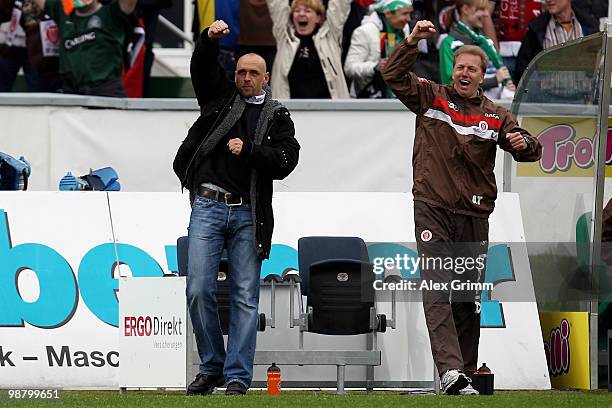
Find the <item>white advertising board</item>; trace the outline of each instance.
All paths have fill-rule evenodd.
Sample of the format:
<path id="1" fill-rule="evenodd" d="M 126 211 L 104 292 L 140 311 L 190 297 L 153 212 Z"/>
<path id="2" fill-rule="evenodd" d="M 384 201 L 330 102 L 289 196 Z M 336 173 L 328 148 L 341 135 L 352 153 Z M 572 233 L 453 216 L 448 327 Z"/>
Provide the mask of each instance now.
<path id="1" fill-rule="evenodd" d="M 177 270 L 175 244 L 177 236 L 185 235 L 190 211 L 186 195 L 163 193 L 1 192 L 0 197 L 0 379 L 1 386 L 40 387 L 119 387 L 118 367 L 119 300 L 126 301 L 119 290 L 118 276 L 159 277 L 166 272 Z M 512 291 L 526 294 L 524 299 L 534 299 L 528 261 L 519 244 L 524 242 L 518 195 L 501 193 L 491 219 L 490 242 L 513 242 L 506 276 L 496 277 L 491 299 L 507 298 L 500 304 L 495 303 L 483 319 L 480 355 L 496 372 L 496 387 L 503 389 L 541 389 L 550 387 L 536 305 L 533 301 L 511 301 Z M 406 193 L 276 193 L 274 199 L 276 226 L 271 259 L 264 263 L 262 273 L 279 273 L 295 262 L 298 237 L 310 235 L 360 236 L 368 242 L 414 242 L 412 196 Z M 406 301 L 398 304 L 398 328 L 378 337 L 384 364 L 375 371 L 376 380 L 396 382 L 429 380 L 433 371 L 422 308 L 418 302 Z M 275 329 L 259 334 L 258 343 L 264 349 L 285 349 L 297 339 L 297 332 L 289 330 L 282 317 Z M 282 373 L 285 379 L 335 380 L 335 369 L 308 371 L 304 366 Z M 328 344 L 363 348 L 364 341 L 307 336 L 306 344 L 325 349 Z M 268 314 L 267 291 L 262 291 L 260 307 Z M 257 367 L 255 381 L 265 380 L 264 367 Z M 363 377 L 359 371 L 347 370 L 347 380 Z M 285 315 L 277 302 L 278 316 Z"/>
<path id="2" fill-rule="evenodd" d="M 42 193 L 20 192 L 2 192 L 0 197 L 0 384 L 4 387 L 62 387 L 71 386 L 108 387 L 115 383 L 119 361 L 117 347 L 117 329 L 99 318 L 104 309 L 100 297 L 107 293 L 109 298 L 114 296 L 112 273 L 114 261 L 112 254 L 113 240 L 108 208 L 107 195 L 103 193 L 88 193 L 63 194 L 59 192 Z M 88 267 L 93 263 L 97 265 L 107 278 Z M 111 258 L 100 256 L 110 248 Z"/>
<path id="3" fill-rule="evenodd" d="M 187 315 L 185 299 L 186 278 L 137 278 L 121 277 L 119 281 L 120 291 L 124 296 L 119 305 L 119 348 L 121 355 L 121 365 L 119 371 L 119 386 L 129 388 L 161 387 L 176 388 L 185 388 L 186 352 L 186 321 Z"/>

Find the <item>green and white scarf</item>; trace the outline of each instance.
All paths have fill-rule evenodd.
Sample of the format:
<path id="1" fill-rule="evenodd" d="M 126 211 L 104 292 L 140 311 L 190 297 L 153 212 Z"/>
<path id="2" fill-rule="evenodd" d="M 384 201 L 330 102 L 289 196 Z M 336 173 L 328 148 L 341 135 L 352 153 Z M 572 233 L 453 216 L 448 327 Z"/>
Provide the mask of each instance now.
<path id="1" fill-rule="evenodd" d="M 399 9 L 404 7 L 408 7 L 412 6 L 412 0 L 378 0 L 369 7 L 371 11 L 376 11 L 382 13 L 389 11 L 389 12 L 393 12 Z"/>
<path id="2" fill-rule="evenodd" d="M 485 36 L 476 32 L 470 28 L 464 23 L 460 20 L 457 20 L 457 27 L 458 31 L 470 37 L 483 50 L 493 65 L 498 69 L 505 65 L 503 60 L 495 48 L 492 40 Z"/>
<path id="3" fill-rule="evenodd" d="M 484 35 L 480 34 L 476 32 L 470 28 L 463 22 L 457 17 L 457 30 L 462 33 L 470 37 L 485 53 L 490 61 L 497 70 L 505 65 L 503 59 L 500 55 L 495 48 L 492 40 Z M 507 85 L 508 80 L 504 80 L 504 85 Z"/>

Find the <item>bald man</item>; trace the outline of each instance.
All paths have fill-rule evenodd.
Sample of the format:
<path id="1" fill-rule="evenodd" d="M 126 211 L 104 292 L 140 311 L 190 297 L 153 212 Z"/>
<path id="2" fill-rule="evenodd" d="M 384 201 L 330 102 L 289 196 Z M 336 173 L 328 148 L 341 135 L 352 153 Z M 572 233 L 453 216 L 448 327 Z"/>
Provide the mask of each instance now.
<path id="1" fill-rule="evenodd" d="M 219 40 L 229 34 L 229 26 L 219 19 L 203 32 L 196 45 L 191 62 L 191 76 L 201 113 L 178 150 L 174 163 L 174 170 L 181 182 L 181 187 L 189 189 L 192 208 L 188 232 L 189 240 L 187 290 L 187 302 L 195 333 L 201 363 L 198 374 L 187 390 L 187 394 L 211 394 L 216 387 L 226 384 L 226 395 L 244 395 L 251 385 L 258 319 L 258 305 L 261 261 L 269 257 L 273 227 L 272 196 L 273 179 L 284 179 L 297 165 L 300 146 L 294 136 L 294 126 L 287 109 L 271 97 L 265 61 L 257 54 L 248 54 L 238 59 L 234 82 L 229 81 L 218 62 Z M 227 352 L 224 346 L 216 299 L 217 276 L 223 248 L 228 252 L 231 308 Z"/>

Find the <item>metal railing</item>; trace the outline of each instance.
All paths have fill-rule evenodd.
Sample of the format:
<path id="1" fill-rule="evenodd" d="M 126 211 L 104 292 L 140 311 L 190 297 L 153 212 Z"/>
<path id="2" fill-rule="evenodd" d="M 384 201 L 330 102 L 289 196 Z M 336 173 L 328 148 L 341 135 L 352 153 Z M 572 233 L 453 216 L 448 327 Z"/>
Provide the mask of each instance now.
<path id="1" fill-rule="evenodd" d="M 167 18 L 160 14 L 158 18 L 159 23 L 168 29 L 172 33 L 184 41 L 193 46 L 194 42 L 190 35 L 183 30 L 182 30 L 170 21 Z M 187 26 L 187 24 L 184 25 Z"/>

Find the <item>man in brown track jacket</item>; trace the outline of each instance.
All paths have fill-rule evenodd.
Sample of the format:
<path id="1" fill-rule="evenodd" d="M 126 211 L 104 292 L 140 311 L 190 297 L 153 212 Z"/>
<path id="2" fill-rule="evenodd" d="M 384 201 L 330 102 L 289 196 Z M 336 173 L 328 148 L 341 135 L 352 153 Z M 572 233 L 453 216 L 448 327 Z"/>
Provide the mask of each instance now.
<path id="1" fill-rule="evenodd" d="M 537 139 L 519 127 L 515 118 L 506 110 L 485 97 L 481 87 L 488 62 L 486 54 L 477 46 L 463 46 L 456 51 L 451 85 L 440 85 L 416 76 L 411 70 L 418 56 L 417 41 L 435 35 L 434 25 L 428 21 L 419 21 L 411 33 L 389 58 L 383 77 L 401 102 L 417 115 L 413 160 L 413 185 L 415 229 L 423 282 L 427 282 L 429 290 L 423 290 L 423 303 L 433 356 L 441 379 L 441 390 L 448 394 L 478 394 L 470 385 L 468 374 L 476 370 L 480 329 L 478 289 L 453 288 L 452 282 L 484 282 L 483 274 L 488 244 L 488 217 L 492 213 L 497 193 L 494 168 L 497 146 L 509 152 L 516 161 L 538 161 L 541 155 L 541 146 Z M 449 263 L 435 262 L 449 258 L 454 262 Z"/>

